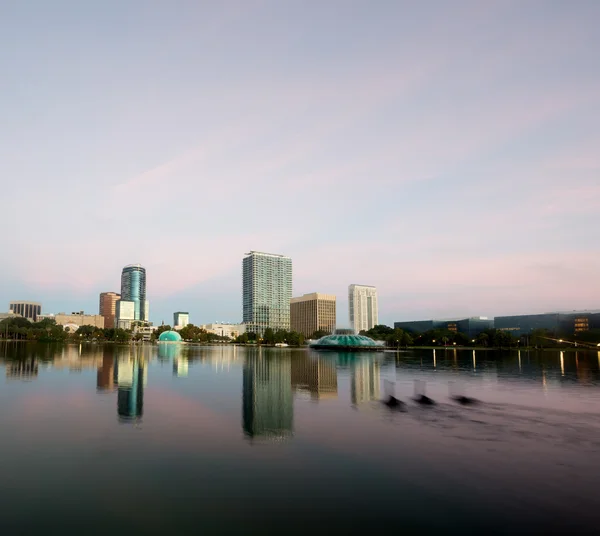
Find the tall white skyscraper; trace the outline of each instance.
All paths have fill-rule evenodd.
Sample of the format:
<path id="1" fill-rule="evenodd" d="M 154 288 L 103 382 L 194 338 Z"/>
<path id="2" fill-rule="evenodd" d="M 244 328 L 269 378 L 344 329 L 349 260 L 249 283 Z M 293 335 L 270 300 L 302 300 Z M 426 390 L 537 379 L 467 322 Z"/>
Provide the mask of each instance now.
<path id="1" fill-rule="evenodd" d="M 360 285 L 353 284 L 349 286 L 348 300 L 349 306 L 349 318 L 351 327 L 358 333 L 363 330 L 369 330 L 378 324 L 378 301 L 376 288 L 372 286 Z"/>
<path id="2" fill-rule="evenodd" d="M 247 332 L 254 332 L 263 337 L 265 329 L 270 328 L 274 331 L 290 329 L 290 300 L 292 296 L 292 258 L 283 255 L 251 251 L 243 258 L 243 320 Z"/>

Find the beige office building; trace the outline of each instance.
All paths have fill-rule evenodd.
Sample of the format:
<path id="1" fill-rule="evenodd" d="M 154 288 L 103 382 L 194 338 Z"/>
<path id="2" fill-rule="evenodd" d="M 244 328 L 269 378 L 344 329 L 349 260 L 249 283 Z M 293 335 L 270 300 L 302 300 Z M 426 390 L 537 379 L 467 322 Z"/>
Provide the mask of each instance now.
<path id="1" fill-rule="evenodd" d="M 68 326 L 71 331 L 76 331 L 76 328 L 86 325 L 92 326 L 98 328 L 104 328 L 104 317 L 97 315 L 90 315 L 86 314 L 82 311 L 78 312 L 74 312 L 70 314 L 63 313 L 59 313 L 53 316 L 49 315 L 44 315 L 45 318 L 54 318 L 57 325 Z"/>
<path id="2" fill-rule="evenodd" d="M 331 333 L 335 330 L 336 324 L 336 299 L 335 295 L 331 295 L 316 293 L 312 293 L 290 299 L 291 330 L 304 334 L 308 338 L 316 331 L 323 331 Z"/>
<path id="3" fill-rule="evenodd" d="M 116 310 L 116 303 L 121 298 L 120 294 L 113 292 L 104 292 L 100 294 L 99 305 L 99 312 L 100 316 L 104 317 L 104 328 L 115 328 Z"/>

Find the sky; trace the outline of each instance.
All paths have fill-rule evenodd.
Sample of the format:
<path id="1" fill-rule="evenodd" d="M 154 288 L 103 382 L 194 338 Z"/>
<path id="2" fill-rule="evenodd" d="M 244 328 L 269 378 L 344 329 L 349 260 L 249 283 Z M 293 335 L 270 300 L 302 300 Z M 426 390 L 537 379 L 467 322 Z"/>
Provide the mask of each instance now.
<path id="1" fill-rule="evenodd" d="M 354 283 L 378 287 L 380 322 L 600 308 L 600 2 L 593 0 L 408 1 L 394 0 L 127 0 L 81 1 L 9 0 L 0 3 L 0 188 L 3 226 L 0 235 L 0 312 L 12 298 L 42 301 L 44 313 L 79 310 L 97 314 L 99 292 L 119 291 L 121 267 L 138 262 L 147 268 L 151 321 L 171 323 L 173 311 L 190 311 L 191 322 L 241 321 L 241 262 L 246 251 L 255 250 L 289 255 L 293 260 L 294 296 L 316 291 L 338 296 L 338 325 L 347 325 L 347 286 Z"/>

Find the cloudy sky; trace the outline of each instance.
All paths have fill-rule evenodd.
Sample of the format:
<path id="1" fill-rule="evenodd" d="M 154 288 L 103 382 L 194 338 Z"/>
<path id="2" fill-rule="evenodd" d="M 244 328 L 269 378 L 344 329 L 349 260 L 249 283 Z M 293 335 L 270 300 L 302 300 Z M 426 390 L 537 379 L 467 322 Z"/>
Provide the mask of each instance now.
<path id="1" fill-rule="evenodd" d="M 394 0 L 127 0 L 81 1 L 9 0 L 0 3 L 0 198 L 2 202 L 0 310 L 6 310 L 10 299 L 42 300 L 44 311 L 97 310 L 99 291 L 119 290 L 121 267 L 138 261 L 147 267 L 152 320 L 170 322 L 173 310 L 190 310 L 192 322 L 241 321 L 241 259 L 249 249 L 287 254 L 294 262 L 294 295 L 316 291 L 338 295 L 338 323 L 347 323 L 347 286 L 353 282 L 378 286 L 381 321 L 503 314 L 600 307 L 600 2 L 593 0 L 408 1 Z"/>

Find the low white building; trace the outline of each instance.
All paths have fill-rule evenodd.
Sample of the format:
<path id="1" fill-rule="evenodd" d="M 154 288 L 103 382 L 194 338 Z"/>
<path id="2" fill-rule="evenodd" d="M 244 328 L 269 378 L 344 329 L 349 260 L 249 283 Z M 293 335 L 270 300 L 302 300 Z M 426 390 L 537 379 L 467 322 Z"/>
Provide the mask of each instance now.
<path id="1" fill-rule="evenodd" d="M 245 332 L 246 328 L 244 324 L 215 323 L 198 326 L 202 329 L 210 333 L 234 339 Z"/>
<path id="2" fill-rule="evenodd" d="M 142 334 L 142 341 L 150 341 L 153 333 L 158 327 L 146 322 L 142 323 L 138 321 L 138 323 L 133 327 L 133 331 L 134 335 L 137 334 Z"/>

